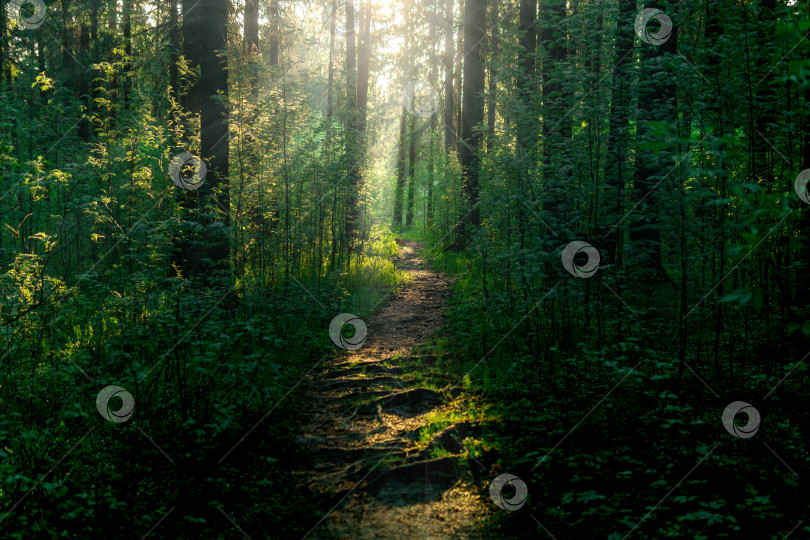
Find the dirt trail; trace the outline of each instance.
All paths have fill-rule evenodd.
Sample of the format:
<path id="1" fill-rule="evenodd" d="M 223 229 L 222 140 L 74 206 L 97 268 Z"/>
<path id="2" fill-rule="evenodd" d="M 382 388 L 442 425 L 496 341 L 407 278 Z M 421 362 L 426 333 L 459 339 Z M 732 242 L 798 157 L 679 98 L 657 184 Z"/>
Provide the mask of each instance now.
<path id="1" fill-rule="evenodd" d="M 421 246 L 413 241 L 400 241 L 401 251 L 396 265 L 411 274 L 413 282 L 386 303 L 368 323 L 368 337 L 363 347 L 355 351 L 344 351 L 329 360 L 325 368 L 310 379 L 306 407 L 306 422 L 297 443 L 302 452 L 308 452 L 313 467 L 299 475 L 314 493 L 323 494 L 324 510 L 333 509 L 319 522 L 314 521 L 308 538 L 454 538 L 475 536 L 475 529 L 489 509 L 466 479 L 463 439 L 476 436 L 476 426 L 462 417 L 463 407 L 452 402 L 459 393 L 455 380 L 431 369 L 437 358 L 418 355 L 413 348 L 428 342 L 443 323 L 445 303 L 449 293 L 447 279 L 428 268 L 418 252 Z M 455 411 L 454 422 L 447 419 Z"/>

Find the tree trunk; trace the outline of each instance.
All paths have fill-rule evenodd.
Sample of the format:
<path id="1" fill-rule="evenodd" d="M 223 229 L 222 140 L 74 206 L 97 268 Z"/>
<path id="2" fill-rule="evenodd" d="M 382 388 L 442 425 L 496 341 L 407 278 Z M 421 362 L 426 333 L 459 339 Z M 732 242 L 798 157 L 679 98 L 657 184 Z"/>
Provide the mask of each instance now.
<path id="1" fill-rule="evenodd" d="M 327 87 L 327 109 L 326 113 L 327 123 L 327 144 L 329 149 L 331 149 L 332 130 L 333 118 L 333 98 L 334 76 L 334 62 L 335 40 L 336 28 L 337 6 L 337 0 L 333 0 L 332 5 L 330 21 L 329 63 L 328 64 Z"/>
<path id="2" fill-rule="evenodd" d="M 444 110 L 445 132 L 445 149 L 449 154 L 454 147 L 455 149 L 456 136 L 453 129 L 454 103 L 453 72 L 454 41 L 453 22 L 453 4 L 454 0 L 446 0 L 445 7 L 445 45 L 444 62 L 445 66 L 444 87 L 445 101 Z"/>
<path id="3" fill-rule="evenodd" d="M 488 36 L 488 50 L 489 60 L 488 67 L 487 132 L 486 144 L 487 152 L 491 153 L 494 147 L 495 127 L 497 100 L 497 88 L 496 79 L 497 71 L 495 67 L 496 58 L 498 51 L 498 30 L 500 25 L 498 18 L 498 6 L 497 2 L 492 2 L 490 7 L 491 11 L 490 16 L 492 34 Z"/>
<path id="4" fill-rule="evenodd" d="M 179 69 L 178 65 L 180 46 L 180 32 L 178 16 L 178 0 L 170 0 L 170 14 L 169 18 L 170 32 L 170 55 L 169 78 L 171 89 L 171 97 L 179 102 L 181 94 L 179 86 Z"/>
<path id="5" fill-rule="evenodd" d="M 406 212 L 406 226 L 410 226 L 413 224 L 414 214 L 415 190 L 415 161 L 416 135 L 415 116 L 410 114 L 409 143 L 408 174 L 408 192 Z"/>
<path id="6" fill-rule="evenodd" d="M 559 229 L 553 223 L 566 220 L 559 214 L 563 195 L 562 191 L 568 178 L 570 143 L 572 130 L 570 116 L 565 116 L 569 113 L 570 89 L 565 86 L 565 66 L 568 49 L 566 45 L 566 5 L 564 0 L 543 0 L 541 6 L 542 28 L 540 38 L 544 51 L 542 71 L 543 125 L 542 153 L 544 198 L 544 209 L 553 230 Z"/>
<path id="7" fill-rule="evenodd" d="M 405 139 L 406 129 L 406 117 L 407 113 L 404 106 L 401 111 L 400 121 L 396 175 L 395 197 L 393 221 L 394 225 L 402 225 L 403 204 L 405 180 L 405 149 L 406 143 Z"/>
<path id="8" fill-rule="evenodd" d="M 799 227 L 800 231 L 799 238 L 799 259 L 805 266 L 797 272 L 797 286 L 796 291 L 797 305 L 810 305 L 810 207 L 801 202 Z M 802 137 L 801 164 L 802 170 L 810 168 L 810 109 L 810 87 L 806 87 L 804 94 L 805 111 L 802 128 Z M 801 348 L 806 349 L 807 338 L 803 338 Z M 808 14 L 810 17 L 810 1 L 808 1 Z"/>
<path id="9" fill-rule="evenodd" d="M 271 0 L 269 8 L 270 20 L 270 33 L 269 60 L 271 66 L 278 66 L 279 62 L 279 36 L 280 26 L 279 22 L 280 14 L 277 0 Z"/>
<path id="10" fill-rule="evenodd" d="M 201 23 L 202 6 L 197 4 L 197 0 L 182 0 L 183 18 L 182 22 L 183 38 L 183 54 L 192 73 L 191 79 L 185 90 L 184 107 L 189 114 L 196 117 L 200 112 L 200 105 L 199 82 L 196 73 L 199 68 L 201 38 L 199 34 Z"/>
<path id="11" fill-rule="evenodd" d="M 126 59 L 123 66 L 123 92 L 124 110 L 128 109 L 131 98 L 132 78 L 132 66 L 131 62 L 132 54 L 131 15 L 132 7 L 132 0 L 123 0 L 123 30 L 125 53 Z"/>
<path id="12" fill-rule="evenodd" d="M 663 77 L 661 62 L 665 54 L 675 54 L 678 36 L 674 27 L 669 40 L 659 45 L 642 43 L 640 71 L 640 82 L 638 96 L 636 169 L 633 184 L 634 198 L 640 203 L 634 212 L 637 216 L 630 230 L 630 237 L 634 244 L 635 252 L 644 254 L 646 268 L 653 279 L 660 279 L 664 274 L 661 257 L 661 214 L 660 195 L 667 187 L 656 187 L 673 165 L 669 157 L 675 149 L 670 142 L 670 148 L 640 149 L 644 144 L 661 139 L 660 135 L 656 134 L 650 122 L 664 123 L 676 127 L 675 82 L 660 82 Z M 657 0 L 644 5 L 649 8 L 659 8 Z"/>
<path id="13" fill-rule="evenodd" d="M 0 0 L 0 93 L 4 92 L 5 88 L 4 87 L 7 79 L 9 86 L 11 82 L 10 75 L 10 71 L 6 64 L 6 52 L 7 48 L 6 44 L 7 24 L 7 10 L 8 0 Z"/>
<path id="14" fill-rule="evenodd" d="M 461 162 L 463 178 L 463 188 L 466 206 L 462 206 L 462 214 L 457 233 L 454 249 L 459 250 L 466 247 L 474 230 L 480 225 L 480 215 L 478 207 L 479 197 L 479 181 L 481 130 L 484 108 L 483 92 L 485 79 L 483 65 L 480 53 L 480 45 L 484 38 L 485 12 L 484 0 L 466 0 L 465 5 L 463 84 L 462 107 L 462 141 Z"/>
<path id="15" fill-rule="evenodd" d="M 368 80 L 368 49 L 369 44 L 368 23 L 362 21 L 370 15 L 366 6 L 361 5 L 360 14 L 361 26 L 364 28 L 360 43 L 360 57 L 363 79 L 358 81 L 354 27 L 355 17 L 353 0 L 346 0 L 346 36 L 347 94 L 349 115 L 346 142 L 349 167 L 348 206 L 344 219 L 344 235 L 347 245 L 347 267 L 351 266 L 351 258 L 357 247 L 358 226 L 360 219 L 359 195 L 361 186 L 364 157 L 365 106 L 367 102 Z"/>
<path id="16" fill-rule="evenodd" d="M 92 100 L 90 94 L 90 82 L 91 72 L 82 68 L 77 78 L 77 92 L 84 106 L 84 113 L 78 127 L 78 134 L 84 141 L 88 141 L 90 136 L 90 129 L 88 117 L 91 113 Z M 79 49 L 77 53 L 80 62 L 87 66 L 91 65 L 90 44 L 90 29 L 87 18 L 83 17 L 80 29 Z"/>
<path id="17" fill-rule="evenodd" d="M 621 252 L 623 240 L 623 228 L 619 228 L 619 221 L 623 218 L 624 208 L 625 184 L 628 178 L 628 150 L 627 146 L 629 129 L 631 88 L 633 72 L 633 60 L 632 55 L 634 35 L 635 0 L 619 0 L 619 10 L 617 22 L 614 70 L 610 102 L 609 129 L 606 154 L 605 183 L 607 194 L 605 198 L 606 215 L 604 219 L 604 230 L 600 233 L 606 236 L 602 242 L 604 254 L 608 259 L 615 262 L 617 269 L 621 269 Z"/>
<path id="18" fill-rule="evenodd" d="M 535 104 L 536 87 L 535 80 L 537 36 L 535 28 L 537 20 L 537 0 L 521 0 L 520 4 L 519 21 L 520 36 L 519 63 L 521 68 L 518 72 L 516 84 L 519 101 L 518 117 L 516 121 L 517 133 L 517 143 L 520 180 L 522 185 L 527 179 L 529 171 L 535 166 L 537 145 L 537 135 L 538 114 Z"/>
<path id="19" fill-rule="evenodd" d="M 202 0 L 191 10 L 194 1 L 184 0 L 184 52 L 191 67 L 199 66 L 200 77 L 187 96 L 189 112 L 193 114 L 200 113 L 200 156 L 207 168 L 204 184 L 196 191 L 182 193 L 184 207 L 196 207 L 191 215 L 205 227 L 198 244 L 192 241 L 181 241 L 184 274 L 201 278 L 203 285 L 209 284 L 214 272 L 227 270 L 227 262 L 229 258 L 229 240 L 227 228 L 230 220 L 230 204 L 228 190 L 229 141 L 227 107 L 225 101 L 228 95 L 228 71 L 227 60 L 220 54 L 226 49 L 226 32 L 228 16 L 228 0 Z"/>

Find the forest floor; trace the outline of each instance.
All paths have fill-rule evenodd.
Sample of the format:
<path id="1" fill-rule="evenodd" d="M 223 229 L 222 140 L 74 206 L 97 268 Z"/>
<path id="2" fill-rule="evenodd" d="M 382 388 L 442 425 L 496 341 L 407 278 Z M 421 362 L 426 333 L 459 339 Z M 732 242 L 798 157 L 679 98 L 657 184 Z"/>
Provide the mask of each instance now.
<path id="1" fill-rule="evenodd" d="M 458 382 L 436 370 L 437 356 L 422 353 L 443 324 L 450 283 L 446 277 L 430 269 L 420 255 L 421 245 L 415 241 L 399 240 L 400 254 L 394 263 L 412 276 L 412 282 L 389 298 L 368 323 L 368 337 L 361 349 L 337 353 L 309 381 L 298 445 L 311 467 L 295 474 L 319 500 L 323 515 L 307 535 L 311 538 L 345 537 L 360 538 L 454 538 L 475 536 L 476 529 L 493 505 L 482 500 L 470 474 L 463 441 L 477 434 L 477 425 L 464 415 L 465 405 Z"/>

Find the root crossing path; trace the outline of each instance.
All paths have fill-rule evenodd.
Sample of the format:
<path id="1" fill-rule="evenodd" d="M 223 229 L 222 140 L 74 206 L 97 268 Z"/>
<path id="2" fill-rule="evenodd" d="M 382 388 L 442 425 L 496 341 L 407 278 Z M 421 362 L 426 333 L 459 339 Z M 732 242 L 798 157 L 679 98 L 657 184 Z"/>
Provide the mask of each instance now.
<path id="1" fill-rule="evenodd" d="M 443 323 L 449 280 L 427 267 L 417 242 L 401 240 L 397 266 L 411 275 L 412 282 L 387 301 L 368 323 L 368 337 L 363 347 L 355 351 L 343 351 L 330 359 L 323 370 L 310 377 L 303 429 L 297 443 L 302 452 L 308 453 L 310 469 L 299 473 L 301 481 L 320 496 L 323 513 L 315 517 L 307 538 L 457 538 L 476 537 L 477 527 L 491 508 L 474 490 L 464 449 L 465 441 L 476 436 L 476 425 L 465 418 L 463 403 L 458 403 L 459 381 L 438 371 L 436 355 L 419 354 L 420 345 L 428 344 Z"/>

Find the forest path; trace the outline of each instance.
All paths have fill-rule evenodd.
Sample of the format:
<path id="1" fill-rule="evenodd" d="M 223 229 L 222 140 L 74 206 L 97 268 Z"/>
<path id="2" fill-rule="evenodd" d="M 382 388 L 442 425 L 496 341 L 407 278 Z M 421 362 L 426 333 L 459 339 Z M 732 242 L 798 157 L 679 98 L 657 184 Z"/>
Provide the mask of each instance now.
<path id="1" fill-rule="evenodd" d="M 297 441 L 299 448 L 310 456 L 311 469 L 297 473 L 313 492 L 324 495 L 323 508 L 328 513 L 310 529 L 309 538 L 455 538 L 471 536 L 489 509 L 476 493 L 465 471 L 463 440 L 476 434 L 476 425 L 464 417 L 464 403 L 453 403 L 459 394 L 458 381 L 435 370 L 436 356 L 419 356 L 414 349 L 430 341 L 443 322 L 449 283 L 444 276 L 430 269 L 419 255 L 420 243 L 398 239 L 401 249 L 395 264 L 412 276 L 413 281 L 387 301 L 368 324 L 368 338 L 360 350 L 340 352 L 329 360 L 323 370 L 310 377 L 302 434 Z"/>

